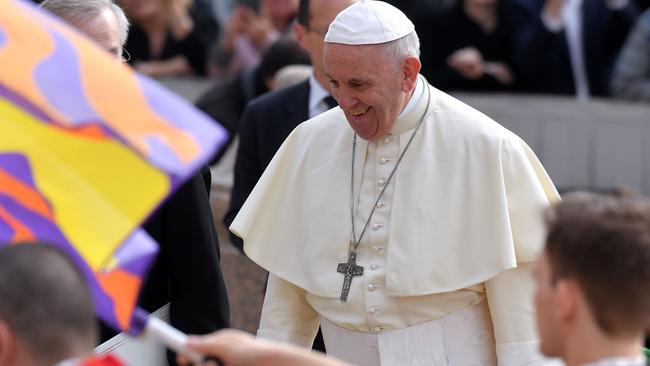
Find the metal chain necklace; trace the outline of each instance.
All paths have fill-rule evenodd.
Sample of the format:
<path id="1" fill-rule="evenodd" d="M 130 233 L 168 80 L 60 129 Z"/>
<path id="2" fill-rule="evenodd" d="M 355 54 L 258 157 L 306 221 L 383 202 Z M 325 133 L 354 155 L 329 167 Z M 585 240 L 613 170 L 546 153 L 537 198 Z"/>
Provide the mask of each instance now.
<path id="1" fill-rule="evenodd" d="M 427 91 L 427 102 L 426 107 L 421 117 L 397 161 L 388 178 L 385 182 L 374 204 L 367 220 L 358 239 L 356 239 L 354 201 L 354 171 L 357 134 L 354 134 L 353 141 L 351 168 L 350 203 L 352 231 L 352 248 L 349 254 L 348 263 L 338 263 L 337 272 L 344 274 L 344 280 L 339 301 L 345 302 L 347 299 L 351 283 L 353 277 L 363 275 L 363 267 L 356 264 L 357 250 L 360 242 L 363 237 L 375 211 L 378 203 L 392 179 L 406 152 L 410 146 L 417 132 L 423 123 L 430 105 L 430 90 L 425 82 L 424 87 Z"/>

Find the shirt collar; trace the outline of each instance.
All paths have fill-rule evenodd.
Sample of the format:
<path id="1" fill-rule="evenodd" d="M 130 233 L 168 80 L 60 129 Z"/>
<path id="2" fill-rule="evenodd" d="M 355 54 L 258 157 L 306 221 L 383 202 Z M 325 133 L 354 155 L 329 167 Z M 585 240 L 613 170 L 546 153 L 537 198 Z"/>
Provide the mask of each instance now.
<path id="1" fill-rule="evenodd" d="M 322 102 L 324 98 L 330 96 L 329 91 L 325 89 L 315 77 L 314 73 L 312 72 L 309 77 L 309 84 L 310 88 L 309 97 L 309 104 L 308 106 L 310 110 L 317 106 L 318 104 Z"/>
<path id="2" fill-rule="evenodd" d="M 424 107 L 426 104 L 422 103 L 421 104 L 425 90 L 425 82 L 423 76 L 418 76 L 416 83 L 416 87 L 409 101 L 404 109 L 398 117 L 390 133 L 393 135 L 405 132 L 415 127 L 424 112 Z"/>

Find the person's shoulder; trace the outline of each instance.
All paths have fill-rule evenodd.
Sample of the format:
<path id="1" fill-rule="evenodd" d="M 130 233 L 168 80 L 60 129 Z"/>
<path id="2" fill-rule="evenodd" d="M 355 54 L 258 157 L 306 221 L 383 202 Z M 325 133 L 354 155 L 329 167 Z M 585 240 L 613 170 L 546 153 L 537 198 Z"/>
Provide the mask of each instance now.
<path id="1" fill-rule="evenodd" d="M 504 140 L 519 139 L 516 135 L 482 112 L 460 100 L 434 88 L 435 100 L 434 118 L 439 125 L 448 133 L 453 133 L 463 137 L 463 139 L 479 139 L 497 144 Z"/>
<path id="2" fill-rule="evenodd" d="M 336 138 L 344 133 L 349 132 L 349 126 L 342 109 L 335 107 L 302 123 L 296 128 L 304 137 L 311 136 L 318 137 L 325 141 Z"/>
<path id="3" fill-rule="evenodd" d="M 284 107 L 287 102 L 295 102 L 301 96 L 304 98 L 308 98 L 309 89 L 309 85 L 307 81 L 306 81 L 278 90 L 266 93 L 250 101 L 246 108 L 253 111 L 261 111 L 265 113 L 267 112 L 276 110 Z"/>

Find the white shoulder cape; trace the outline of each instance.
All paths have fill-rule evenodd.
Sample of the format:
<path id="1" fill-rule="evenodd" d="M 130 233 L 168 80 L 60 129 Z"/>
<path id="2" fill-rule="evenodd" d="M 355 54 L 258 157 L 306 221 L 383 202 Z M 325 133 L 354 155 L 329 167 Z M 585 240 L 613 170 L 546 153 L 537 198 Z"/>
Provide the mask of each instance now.
<path id="1" fill-rule="evenodd" d="M 387 256 L 386 289 L 392 296 L 414 296 L 453 291 L 483 282 L 504 270 L 516 267 L 518 262 L 532 261 L 542 247 L 544 238 L 543 209 L 559 196 L 544 169 L 530 148 L 518 137 L 481 113 L 428 85 L 431 91 L 427 117 L 406 154 L 393 180 L 394 191 Z M 340 109 L 335 108 L 299 125 L 284 142 L 230 227 L 231 231 L 243 238 L 245 253 L 263 268 L 283 279 L 317 296 L 339 298 L 342 275 L 336 271 L 337 264 L 347 261 L 351 229 L 349 199 L 350 169 L 353 133 Z M 426 97 L 422 99 L 406 119 L 419 118 L 426 107 Z"/>

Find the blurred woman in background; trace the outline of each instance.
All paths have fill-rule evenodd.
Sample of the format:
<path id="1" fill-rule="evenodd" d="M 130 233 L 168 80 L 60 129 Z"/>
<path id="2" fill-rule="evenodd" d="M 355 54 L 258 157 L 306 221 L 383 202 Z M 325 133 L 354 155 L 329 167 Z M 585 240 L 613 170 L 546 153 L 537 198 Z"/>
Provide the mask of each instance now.
<path id="1" fill-rule="evenodd" d="M 126 49 L 130 56 L 129 62 L 138 71 L 153 77 L 195 74 L 196 75 L 206 75 L 207 50 L 218 37 L 218 26 L 212 12 L 210 3 L 206 0 L 138 0 L 118 0 L 133 24 L 126 45 Z"/>

